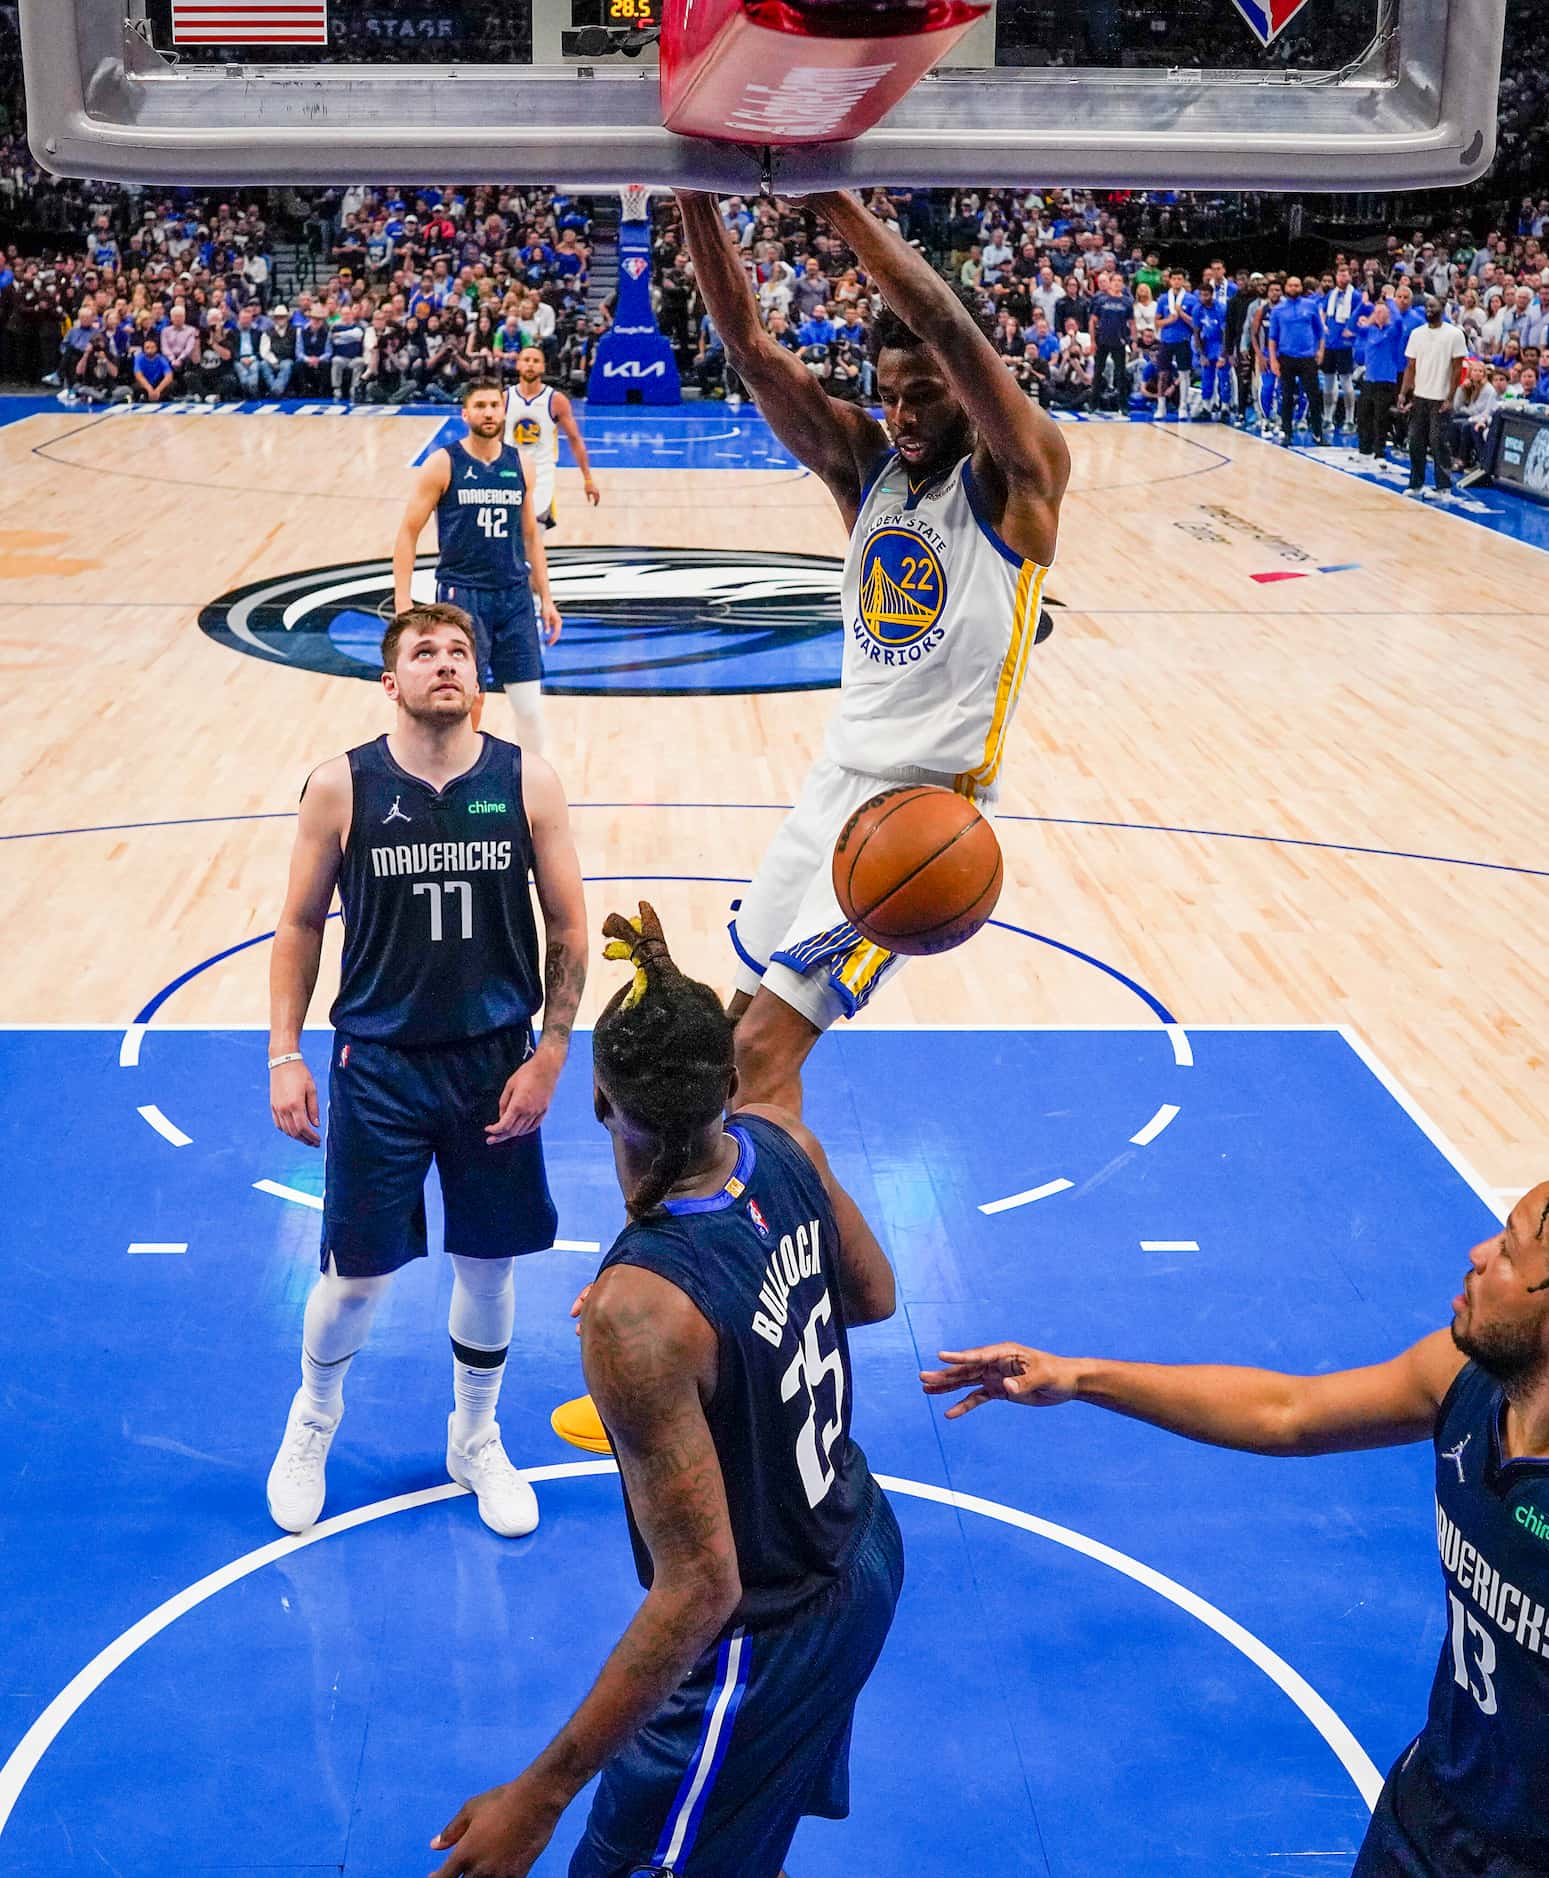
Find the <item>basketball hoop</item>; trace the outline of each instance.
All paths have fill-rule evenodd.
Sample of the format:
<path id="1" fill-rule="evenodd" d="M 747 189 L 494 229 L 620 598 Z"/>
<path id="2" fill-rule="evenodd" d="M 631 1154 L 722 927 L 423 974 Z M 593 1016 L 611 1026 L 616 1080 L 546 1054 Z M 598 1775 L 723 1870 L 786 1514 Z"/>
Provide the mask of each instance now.
<path id="1" fill-rule="evenodd" d="M 650 185 L 638 183 L 624 184 L 620 191 L 623 205 L 622 221 L 626 223 L 637 222 L 648 222 L 650 218 L 649 202 L 652 190 Z"/>

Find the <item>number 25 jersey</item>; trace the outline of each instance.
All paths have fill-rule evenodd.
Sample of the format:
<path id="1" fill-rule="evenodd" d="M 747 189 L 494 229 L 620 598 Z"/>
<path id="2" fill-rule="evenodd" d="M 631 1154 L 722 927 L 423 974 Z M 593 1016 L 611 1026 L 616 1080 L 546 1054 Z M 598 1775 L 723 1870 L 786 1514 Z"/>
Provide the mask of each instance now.
<path id="1" fill-rule="evenodd" d="M 602 1270 L 624 1263 L 652 1271 L 685 1293 L 718 1335 L 718 1382 L 705 1413 L 721 1467 L 743 1587 L 743 1597 L 728 1626 L 761 1627 L 788 1617 L 842 1575 L 865 1536 L 879 1490 L 851 1434 L 851 1364 L 839 1286 L 838 1235 L 825 1189 L 813 1165 L 787 1133 L 765 1119 L 734 1116 L 726 1127 L 740 1148 L 736 1168 L 719 1195 L 675 1202 L 624 1229 L 604 1260 Z M 649 1588 L 654 1570 L 625 1491 L 626 1510 L 641 1583 Z"/>
<path id="2" fill-rule="evenodd" d="M 942 475 L 915 484 L 897 452 L 888 452 L 865 489 L 841 577 L 844 636 L 841 697 L 827 729 L 827 756 L 841 767 L 895 781 L 947 780 L 972 799 L 995 799 L 1005 744 L 1034 644 L 1047 568 L 1015 553 L 995 532 L 966 456 Z"/>
<path id="3" fill-rule="evenodd" d="M 404 1048 L 455 1043 L 527 1023 L 542 1001 L 536 926 L 529 882 L 534 853 L 523 797 L 521 751 L 515 746 L 484 732 L 481 751 L 471 768 L 439 791 L 396 764 L 386 736 L 348 751 L 354 805 L 338 883 L 345 927 L 340 989 L 329 1015 L 336 1031 Z"/>

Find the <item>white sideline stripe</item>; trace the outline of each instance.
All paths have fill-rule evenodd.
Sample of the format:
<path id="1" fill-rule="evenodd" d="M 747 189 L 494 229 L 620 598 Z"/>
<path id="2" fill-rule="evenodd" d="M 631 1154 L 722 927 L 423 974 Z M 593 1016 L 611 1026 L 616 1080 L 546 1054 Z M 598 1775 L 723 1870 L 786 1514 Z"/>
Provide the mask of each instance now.
<path id="1" fill-rule="evenodd" d="M 139 1065 L 141 1044 L 148 1026 L 142 1023 L 133 1023 L 125 1030 L 121 1044 L 119 1058 L 119 1067 L 133 1067 Z"/>
<path id="2" fill-rule="evenodd" d="M 1317 1691 L 1266 1644 L 1195 1593 L 1152 1568 L 1085 1535 L 1008 1506 L 945 1488 L 892 1476 L 876 1476 L 887 1491 L 974 1513 L 1026 1531 L 1093 1559 L 1159 1595 L 1221 1637 L 1279 1687 L 1326 1741 L 1370 1809 L 1382 1788 L 1382 1777 L 1348 1727 Z M 166 1600 L 96 1655 L 47 1705 L 0 1768 L 0 1834 L 33 1771 L 70 1719 L 118 1667 L 180 1617 L 239 1580 L 310 1545 L 393 1514 L 461 1496 L 468 1490 L 449 1483 L 386 1499 L 335 1517 L 297 1535 L 288 1535 L 229 1563 Z M 564 1463 L 521 1470 L 533 1482 L 610 1475 L 618 1471 L 612 1459 Z"/>
<path id="3" fill-rule="evenodd" d="M 253 1183 L 254 1189 L 287 1201 L 321 1211 L 324 1203 L 321 1197 L 266 1179 L 262 1179 Z"/>
<path id="4" fill-rule="evenodd" d="M 561 1240 L 555 1240 L 551 1249 L 568 1252 L 599 1253 L 601 1249 L 600 1242 Z"/>
<path id="5" fill-rule="evenodd" d="M 1194 1061 L 1189 1035 L 1182 1026 L 1172 1024 L 1164 1026 L 1172 1046 L 1176 1064 L 1180 1067 L 1191 1067 Z"/>
<path id="6" fill-rule="evenodd" d="M 1163 1104 L 1141 1130 L 1130 1138 L 1131 1144 L 1141 1146 L 1148 1145 L 1158 1137 L 1180 1112 L 1179 1105 Z"/>
<path id="7" fill-rule="evenodd" d="M 717 1695 L 710 1723 L 693 1780 L 678 1811 L 662 1863 L 670 1871 L 681 1854 L 689 1822 L 714 1762 L 727 1710 L 739 1679 L 742 1658 L 746 1645 L 745 1634 L 738 1630 L 732 1637 L 724 1681 Z"/>
<path id="8" fill-rule="evenodd" d="M 987 1215 L 992 1215 L 1049 1197 L 1072 1187 L 1074 1183 L 1068 1179 L 1058 1178 L 1039 1187 L 1021 1192 L 996 1201 L 981 1204 L 978 1210 Z"/>
<path id="9" fill-rule="evenodd" d="M 1438 1150 L 1494 1216 L 1504 1222 L 1510 1209 L 1500 1204 L 1500 1189 L 1492 1189 L 1384 1064 L 1351 1025 L 1341 1024 L 1337 1028 L 1347 1044 L 1405 1113 Z"/>
<path id="10" fill-rule="evenodd" d="M 156 1132 L 176 1147 L 190 1145 L 192 1138 L 171 1122 L 155 1103 L 138 1106 L 137 1112 Z"/>
<path id="11" fill-rule="evenodd" d="M 188 1250 L 187 1242 L 180 1243 L 166 1242 L 133 1242 L 128 1247 L 128 1255 L 170 1255 L 185 1254 Z"/>
<path id="12" fill-rule="evenodd" d="M 1200 1248 L 1198 1242 L 1177 1240 L 1175 1241 L 1140 1241 L 1140 1248 L 1143 1252 L 1164 1253 L 1187 1252 L 1197 1252 Z"/>

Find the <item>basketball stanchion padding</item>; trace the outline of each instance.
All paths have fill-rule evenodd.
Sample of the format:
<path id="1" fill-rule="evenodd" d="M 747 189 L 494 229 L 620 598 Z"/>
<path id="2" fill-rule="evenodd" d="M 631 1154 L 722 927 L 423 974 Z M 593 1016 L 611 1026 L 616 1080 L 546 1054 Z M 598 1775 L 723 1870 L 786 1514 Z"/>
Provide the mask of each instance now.
<path id="1" fill-rule="evenodd" d="M 848 141 L 871 129 L 989 8 L 986 0 L 748 0 L 666 0 L 660 41 L 660 83 L 665 127 L 674 133 L 742 144 L 782 146 Z"/>

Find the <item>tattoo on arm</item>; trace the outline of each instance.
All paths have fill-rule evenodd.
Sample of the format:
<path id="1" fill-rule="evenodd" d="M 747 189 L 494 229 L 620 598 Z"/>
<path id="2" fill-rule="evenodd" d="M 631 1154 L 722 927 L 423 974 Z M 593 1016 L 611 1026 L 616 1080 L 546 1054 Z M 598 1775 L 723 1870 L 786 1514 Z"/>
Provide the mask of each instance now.
<path id="1" fill-rule="evenodd" d="M 573 1025 L 586 977 L 586 961 L 584 955 L 578 956 L 572 946 L 564 939 L 552 938 L 547 942 L 544 977 L 544 1017 L 542 1040 L 568 1050 Z"/>

